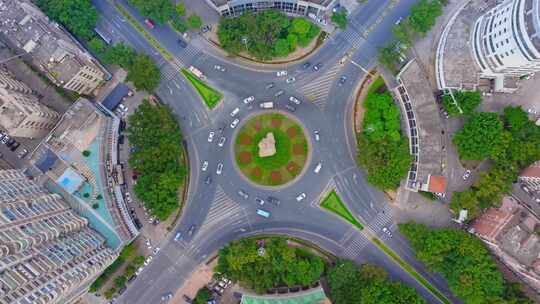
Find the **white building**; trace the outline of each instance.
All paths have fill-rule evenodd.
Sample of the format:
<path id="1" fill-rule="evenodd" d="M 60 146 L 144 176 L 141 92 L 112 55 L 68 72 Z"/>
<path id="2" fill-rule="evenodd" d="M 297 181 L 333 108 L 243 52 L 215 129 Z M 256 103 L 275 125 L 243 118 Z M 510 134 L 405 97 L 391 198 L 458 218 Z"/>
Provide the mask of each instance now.
<path id="1" fill-rule="evenodd" d="M 495 91 L 504 91 L 505 83 L 505 78 L 520 76 L 540 71 L 540 37 L 539 0 L 505 0 L 482 15 L 476 22 L 472 34 L 473 56 L 481 71 L 480 77 L 494 80 Z"/>
<path id="2" fill-rule="evenodd" d="M 209 5 L 216 10 L 223 16 L 236 16 L 241 14 L 246 11 L 256 12 L 261 10 L 270 9 L 277 9 L 289 14 L 317 16 L 329 10 L 334 4 L 338 2 L 337 0 L 205 0 Z"/>

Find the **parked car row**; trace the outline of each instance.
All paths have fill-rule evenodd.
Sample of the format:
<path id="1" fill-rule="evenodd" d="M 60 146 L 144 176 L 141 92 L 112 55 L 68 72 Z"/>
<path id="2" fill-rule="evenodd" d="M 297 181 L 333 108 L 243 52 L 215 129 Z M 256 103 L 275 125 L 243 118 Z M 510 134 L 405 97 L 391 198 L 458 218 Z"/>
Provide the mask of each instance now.
<path id="1" fill-rule="evenodd" d="M 8 134 L 4 132 L 0 132 L 0 143 L 6 146 L 10 151 L 14 152 L 21 146 L 19 142 L 18 142 L 13 138 L 11 138 Z M 29 151 L 25 148 L 21 148 L 15 153 L 17 153 L 17 157 L 21 159 L 25 157 L 28 153 Z"/>

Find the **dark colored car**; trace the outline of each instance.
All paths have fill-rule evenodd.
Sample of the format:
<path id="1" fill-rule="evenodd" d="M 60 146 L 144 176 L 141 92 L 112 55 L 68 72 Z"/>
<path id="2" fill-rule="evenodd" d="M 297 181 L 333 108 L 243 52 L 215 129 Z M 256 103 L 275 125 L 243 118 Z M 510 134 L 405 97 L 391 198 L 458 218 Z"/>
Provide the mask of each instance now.
<path id="1" fill-rule="evenodd" d="M 210 183 L 211 185 L 212 180 L 211 176 L 207 176 L 205 180 L 205 184 L 209 185 Z"/>
<path id="2" fill-rule="evenodd" d="M 188 231 L 188 235 L 190 236 L 193 235 L 194 231 L 195 231 L 196 225 L 192 225 L 189 229 Z"/>
<path id="3" fill-rule="evenodd" d="M 302 64 L 301 69 L 302 67 L 302 70 L 308 69 L 311 65 L 311 63 L 309 62 L 304 62 L 306 63 Z"/>
<path id="4" fill-rule="evenodd" d="M 342 76 L 339 78 L 338 85 L 340 86 L 344 85 L 346 82 L 347 78 L 346 76 Z"/>
<path id="5" fill-rule="evenodd" d="M 16 142 L 14 142 L 12 146 L 11 144 L 10 150 L 12 151 L 15 151 L 20 145 L 20 143 Z"/>
<path id="6" fill-rule="evenodd" d="M 277 206 L 281 205 L 280 204 L 280 200 L 274 197 L 270 196 L 267 199 L 269 203 L 273 204 Z"/>
<path id="7" fill-rule="evenodd" d="M 16 141 L 12 138 L 11 138 L 7 141 L 6 145 L 7 147 L 11 147 L 12 145 L 16 143 Z"/>
<path id="8" fill-rule="evenodd" d="M 297 108 L 289 104 L 285 104 L 285 108 L 291 112 L 295 112 L 296 109 Z"/>
<path id="9" fill-rule="evenodd" d="M 185 48 L 187 47 L 187 43 L 183 40 L 182 39 L 178 39 L 178 43 L 181 48 Z"/>
<path id="10" fill-rule="evenodd" d="M 205 33 L 211 30 L 212 27 L 208 25 L 204 25 L 201 29 L 202 32 Z"/>

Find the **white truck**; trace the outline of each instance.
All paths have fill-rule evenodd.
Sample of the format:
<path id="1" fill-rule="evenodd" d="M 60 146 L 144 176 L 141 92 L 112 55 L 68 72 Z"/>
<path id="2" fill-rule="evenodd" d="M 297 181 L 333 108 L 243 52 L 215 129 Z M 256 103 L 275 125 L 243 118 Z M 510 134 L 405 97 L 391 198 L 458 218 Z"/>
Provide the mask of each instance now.
<path id="1" fill-rule="evenodd" d="M 205 76 L 200 70 L 193 66 L 191 66 L 187 69 L 197 77 L 202 80 L 205 80 L 206 77 Z"/>
<path id="2" fill-rule="evenodd" d="M 267 109 L 272 109 L 274 107 L 274 103 L 272 102 L 263 102 L 259 104 L 260 108 Z"/>

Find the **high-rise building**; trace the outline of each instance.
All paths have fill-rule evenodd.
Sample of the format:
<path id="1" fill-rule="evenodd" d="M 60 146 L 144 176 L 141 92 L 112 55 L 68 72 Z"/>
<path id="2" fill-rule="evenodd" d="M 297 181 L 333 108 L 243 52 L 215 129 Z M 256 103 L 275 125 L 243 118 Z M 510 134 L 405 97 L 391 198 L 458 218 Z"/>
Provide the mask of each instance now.
<path id="1" fill-rule="evenodd" d="M 29 61 L 57 86 L 86 95 L 92 95 L 97 88 L 101 85 L 105 77 L 105 73 L 92 56 L 58 24 L 53 22 L 29 0 L 0 0 L 0 37 L 18 54 L 28 54 L 25 59 Z"/>
<path id="2" fill-rule="evenodd" d="M 54 127 L 60 116 L 57 112 L 40 103 L 29 87 L 25 84 L 13 78 L 8 71 L 0 68 L 0 127 L 6 130 L 10 136 L 19 137 L 37 138 L 45 135 Z"/>
<path id="3" fill-rule="evenodd" d="M 116 257 L 116 253 L 106 246 L 104 238 L 88 226 L 88 220 L 77 215 L 59 195 L 51 193 L 31 180 L 18 170 L 1 170 L 0 175 L 0 304 L 18 303 L 22 304 L 73 303 L 83 295 L 93 281 Z"/>
<path id="4" fill-rule="evenodd" d="M 540 43 L 539 0 L 505 0 L 482 15 L 475 23 L 472 36 L 474 58 L 481 71 L 481 77 L 494 79 L 502 83 L 505 76 L 521 76 L 533 72 L 540 71 Z"/>

